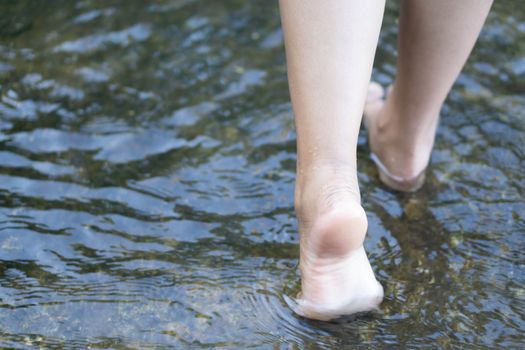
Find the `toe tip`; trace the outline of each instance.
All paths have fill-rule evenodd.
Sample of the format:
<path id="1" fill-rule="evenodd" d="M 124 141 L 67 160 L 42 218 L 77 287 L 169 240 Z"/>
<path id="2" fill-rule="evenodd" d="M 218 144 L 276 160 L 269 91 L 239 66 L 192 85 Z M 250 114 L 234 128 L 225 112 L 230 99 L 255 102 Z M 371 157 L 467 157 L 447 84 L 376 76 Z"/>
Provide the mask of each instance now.
<path id="1" fill-rule="evenodd" d="M 384 89 L 379 83 L 371 81 L 373 82 L 370 82 L 368 87 L 367 102 L 372 102 L 376 100 L 381 99 L 384 95 Z"/>

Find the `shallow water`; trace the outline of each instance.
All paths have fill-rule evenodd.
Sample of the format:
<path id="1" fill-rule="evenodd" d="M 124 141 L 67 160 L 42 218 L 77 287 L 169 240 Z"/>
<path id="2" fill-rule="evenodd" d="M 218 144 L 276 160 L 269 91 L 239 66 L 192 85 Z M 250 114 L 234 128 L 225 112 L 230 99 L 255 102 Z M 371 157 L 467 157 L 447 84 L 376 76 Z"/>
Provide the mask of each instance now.
<path id="1" fill-rule="evenodd" d="M 397 195 L 380 186 L 363 134 L 359 146 L 359 177 L 370 224 L 366 245 L 373 266 L 387 293 L 379 313 L 328 323 L 308 321 L 295 316 L 288 302 L 299 290 L 297 230 L 292 201 L 295 164 L 295 138 L 277 4 L 272 1 L 25 1 L 0 2 L 0 325 L 1 348 L 121 348 L 328 349 L 355 348 L 521 348 L 525 343 L 525 246 L 523 238 L 525 227 L 525 14 L 519 1 L 497 2 L 474 53 L 446 102 L 426 186 L 415 195 Z M 397 5 L 389 1 L 373 77 L 387 85 L 394 75 Z"/>

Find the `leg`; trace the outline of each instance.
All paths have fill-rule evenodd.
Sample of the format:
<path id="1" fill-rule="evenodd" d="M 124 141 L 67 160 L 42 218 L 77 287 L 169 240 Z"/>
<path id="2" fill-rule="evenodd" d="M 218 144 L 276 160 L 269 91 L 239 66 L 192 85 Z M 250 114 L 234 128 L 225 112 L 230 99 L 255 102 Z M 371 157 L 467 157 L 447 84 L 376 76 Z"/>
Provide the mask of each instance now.
<path id="1" fill-rule="evenodd" d="M 311 318 L 328 319 L 343 314 L 368 310 L 377 306 L 382 298 L 382 289 L 376 280 L 363 248 L 363 242 L 367 227 L 366 215 L 361 206 L 356 171 L 356 144 L 384 8 L 384 0 L 370 1 L 352 0 L 280 0 L 280 6 L 285 39 L 290 90 L 297 130 L 297 146 L 298 152 L 295 206 L 299 221 L 301 258 L 300 265 L 302 280 L 302 296 L 299 301 L 301 313 Z"/>
<path id="2" fill-rule="evenodd" d="M 491 6 L 492 0 L 443 0 L 435 1 L 413 0 L 402 0 L 399 27 L 397 74 L 394 84 L 383 106 L 377 87 L 371 86 L 365 114 L 369 122 L 370 145 L 373 153 L 379 157 L 391 173 L 403 178 L 412 178 L 425 169 L 429 160 L 442 104 L 470 53 L 477 38 Z"/>

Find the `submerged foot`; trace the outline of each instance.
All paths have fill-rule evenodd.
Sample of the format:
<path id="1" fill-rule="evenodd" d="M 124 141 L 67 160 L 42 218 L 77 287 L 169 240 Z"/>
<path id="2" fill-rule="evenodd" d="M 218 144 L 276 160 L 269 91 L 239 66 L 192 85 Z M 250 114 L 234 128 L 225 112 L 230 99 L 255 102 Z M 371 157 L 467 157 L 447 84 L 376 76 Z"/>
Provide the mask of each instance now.
<path id="1" fill-rule="evenodd" d="M 372 159 L 376 164 L 378 168 L 380 179 L 383 183 L 392 189 L 405 192 L 412 192 L 417 190 L 424 184 L 426 167 L 433 144 L 433 134 L 423 142 L 413 142 L 407 134 L 406 127 L 400 122 L 395 120 L 396 114 L 395 108 L 385 102 L 385 91 L 378 83 L 370 82 L 364 110 L 364 122 L 368 132 L 368 140 Z M 392 92 L 391 86 L 386 93 L 389 97 Z"/>
<path id="2" fill-rule="evenodd" d="M 327 320 L 359 312 L 367 311 L 377 308 L 383 297 L 383 289 L 376 279 L 363 247 L 367 226 L 366 214 L 360 204 L 357 183 L 350 185 L 348 179 L 339 180 L 332 178 L 324 181 L 322 186 L 315 189 L 315 185 L 299 196 L 298 214 L 301 237 L 301 254 L 300 265 L 302 281 L 302 291 L 298 301 L 298 313 L 311 319 Z"/>

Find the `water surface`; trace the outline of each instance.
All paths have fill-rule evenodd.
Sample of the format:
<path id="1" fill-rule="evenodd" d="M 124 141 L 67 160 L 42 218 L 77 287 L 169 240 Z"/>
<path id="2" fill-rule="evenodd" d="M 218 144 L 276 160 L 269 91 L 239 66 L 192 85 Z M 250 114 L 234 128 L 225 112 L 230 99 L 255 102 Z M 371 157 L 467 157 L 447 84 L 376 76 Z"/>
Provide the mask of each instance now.
<path id="1" fill-rule="evenodd" d="M 295 165 L 295 134 L 288 92 L 284 52 L 276 1 L 35 1 L 22 0 L 0 2 L 0 278 L 0 347 L 23 349 L 35 348 L 326 349 L 363 348 L 520 348 L 524 346 L 525 306 L 524 240 L 525 224 L 525 14 L 519 1 L 498 2 L 467 65 L 445 105 L 426 186 L 415 195 L 393 194 L 380 185 L 363 134 L 359 144 L 359 178 L 370 225 L 366 246 L 373 266 L 386 292 L 380 313 L 334 323 L 312 322 L 295 316 L 286 300 L 299 292 L 297 229 L 292 202 Z M 386 85 L 394 78 L 397 4 L 389 1 L 373 77 Z"/>

